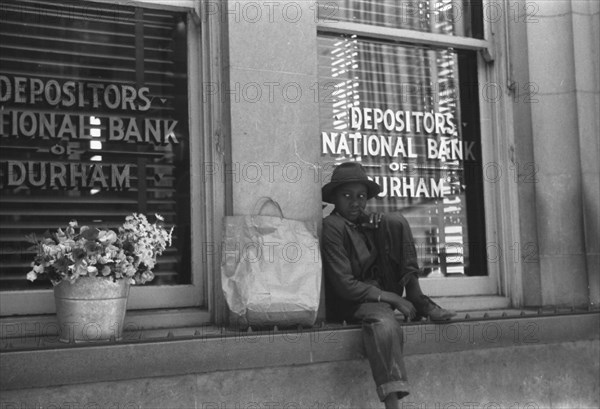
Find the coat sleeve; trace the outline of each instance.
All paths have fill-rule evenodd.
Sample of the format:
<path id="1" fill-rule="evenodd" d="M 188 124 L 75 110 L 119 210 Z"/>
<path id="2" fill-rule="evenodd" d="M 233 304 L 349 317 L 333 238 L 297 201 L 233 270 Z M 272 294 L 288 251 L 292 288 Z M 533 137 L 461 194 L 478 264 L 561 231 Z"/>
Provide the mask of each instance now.
<path id="1" fill-rule="evenodd" d="M 333 289 L 338 296 L 346 300 L 356 302 L 365 302 L 367 298 L 374 299 L 382 292 L 373 285 L 358 280 L 353 274 L 349 255 L 344 247 L 344 224 L 330 222 L 326 219 L 323 224 L 322 241 L 322 254 L 325 273 Z"/>

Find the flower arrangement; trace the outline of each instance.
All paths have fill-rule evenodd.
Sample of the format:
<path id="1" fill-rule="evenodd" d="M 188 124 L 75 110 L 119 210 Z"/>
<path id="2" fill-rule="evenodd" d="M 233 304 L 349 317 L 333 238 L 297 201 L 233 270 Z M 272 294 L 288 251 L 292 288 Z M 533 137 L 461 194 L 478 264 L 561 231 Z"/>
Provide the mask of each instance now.
<path id="1" fill-rule="evenodd" d="M 40 240 L 35 234 L 26 236 L 37 251 L 31 270 L 27 275 L 27 280 L 34 281 L 41 275 L 47 276 L 55 286 L 65 279 L 72 283 L 80 277 L 104 277 L 111 280 L 127 279 L 132 284 L 143 284 L 154 279 L 153 269 L 156 263 L 156 258 L 171 244 L 173 227 L 168 231 L 162 226 L 163 218 L 157 214 L 155 223 L 151 224 L 143 214 L 134 213 L 126 217 L 125 222 L 118 229 L 118 233 L 112 230 L 104 230 L 86 226 L 79 227 L 76 220 L 72 220 L 64 230 L 59 228 L 55 233 L 46 232 Z"/>

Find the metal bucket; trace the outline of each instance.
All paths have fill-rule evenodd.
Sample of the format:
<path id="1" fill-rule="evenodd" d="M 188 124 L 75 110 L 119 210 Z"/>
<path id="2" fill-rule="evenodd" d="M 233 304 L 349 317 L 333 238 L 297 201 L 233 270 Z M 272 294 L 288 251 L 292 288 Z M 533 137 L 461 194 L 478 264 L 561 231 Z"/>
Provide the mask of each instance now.
<path id="1" fill-rule="evenodd" d="M 108 341 L 112 339 L 117 340 L 122 339 L 123 326 L 130 286 L 128 280 L 122 280 L 112 281 L 104 278 L 86 277 L 80 277 L 72 284 L 67 281 L 63 281 L 54 287 L 55 304 L 59 327 L 59 341 L 72 343 Z"/>

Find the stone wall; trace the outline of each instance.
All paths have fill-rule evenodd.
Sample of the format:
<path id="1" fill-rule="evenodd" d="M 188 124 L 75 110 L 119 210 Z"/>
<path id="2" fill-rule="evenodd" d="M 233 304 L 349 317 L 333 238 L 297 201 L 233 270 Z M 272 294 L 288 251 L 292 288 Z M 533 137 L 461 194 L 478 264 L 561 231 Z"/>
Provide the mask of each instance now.
<path id="1" fill-rule="evenodd" d="M 23 390 L 3 391 L 0 400 L 0 409 L 46 408 L 103 408 L 152 409 L 157 408 L 248 409 L 303 409 L 382 408 L 382 404 L 378 401 L 368 363 L 365 359 L 343 361 L 295 366 L 213 372 L 170 377 L 162 377 Z M 448 353 L 437 353 L 407 356 L 406 361 L 412 393 L 403 401 L 403 408 L 419 409 L 496 408 L 526 409 L 555 407 L 576 408 L 599 407 L 600 346 L 597 340 L 486 349 Z M 88 363 L 92 372 L 94 363 Z"/>

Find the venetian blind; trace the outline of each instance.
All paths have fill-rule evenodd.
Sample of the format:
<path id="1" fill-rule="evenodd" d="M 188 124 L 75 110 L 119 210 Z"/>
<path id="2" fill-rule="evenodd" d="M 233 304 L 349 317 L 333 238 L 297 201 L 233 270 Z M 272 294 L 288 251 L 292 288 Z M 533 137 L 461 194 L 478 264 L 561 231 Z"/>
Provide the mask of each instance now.
<path id="1" fill-rule="evenodd" d="M 73 218 L 81 225 L 92 224 L 99 227 L 117 228 L 131 212 L 143 212 L 153 221 L 155 212 L 165 217 L 167 226 L 175 226 L 173 245 L 159 260 L 152 285 L 189 283 L 190 188 L 188 139 L 186 14 L 178 11 L 86 2 L 15 1 L 2 3 L 2 23 L 0 27 L 0 103 L 1 112 L 0 165 L 0 283 L 3 290 L 28 289 L 43 283 L 27 283 L 25 279 L 33 254 L 23 236 L 63 227 Z"/>

